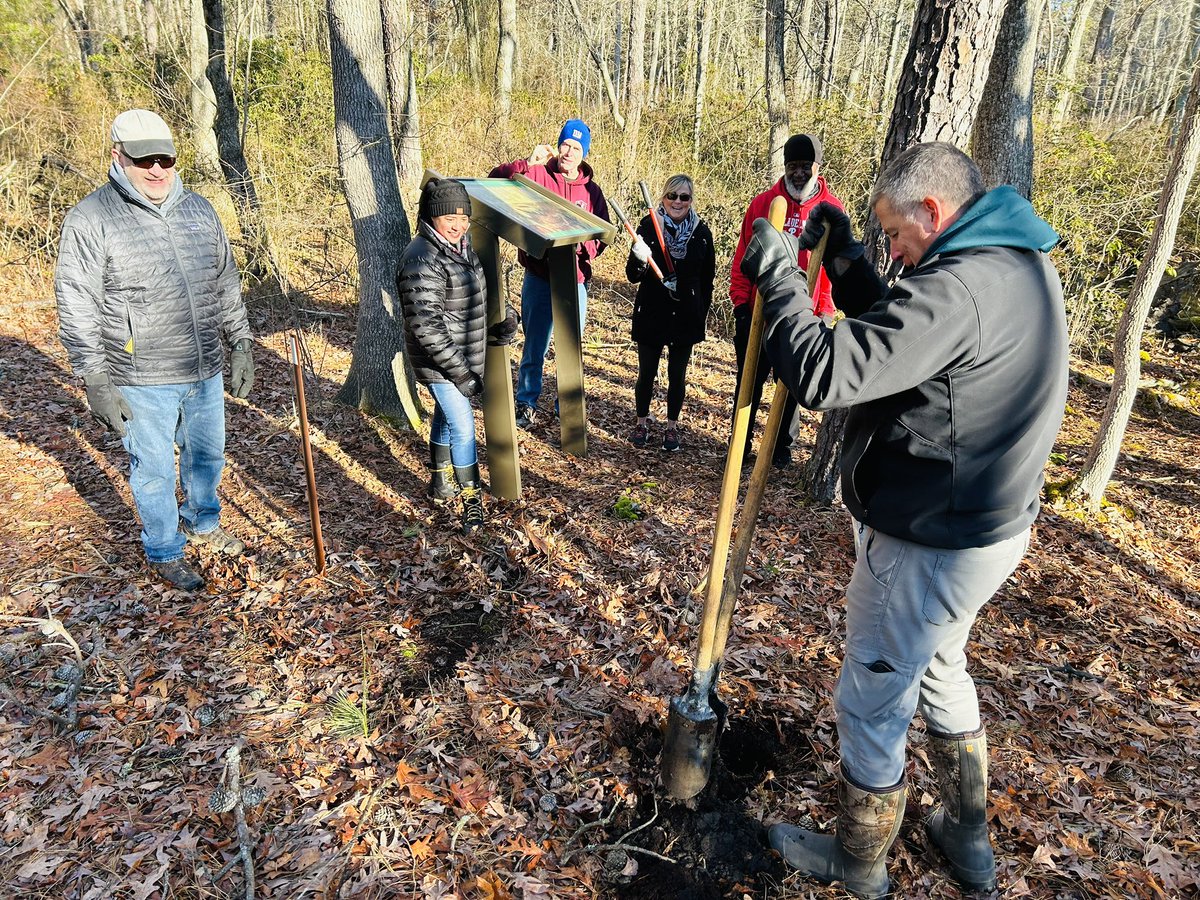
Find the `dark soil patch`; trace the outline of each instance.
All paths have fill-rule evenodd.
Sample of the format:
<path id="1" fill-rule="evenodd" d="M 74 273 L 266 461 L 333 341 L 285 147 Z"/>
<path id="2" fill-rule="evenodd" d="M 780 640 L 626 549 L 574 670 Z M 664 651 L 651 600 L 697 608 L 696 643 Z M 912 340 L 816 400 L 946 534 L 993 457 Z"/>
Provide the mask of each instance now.
<path id="1" fill-rule="evenodd" d="M 642 848 L 672 859 L 670 863 L 638 852 L 602 851 L 603 876 L 607 884 L 603 896 L 618 900 L 660 900 L 664 898 L 702 900 L 763 893 L 768 886 L 781 884 L 787 872 L 782 860 L 768 847 L 762 822 L 747 814 L 745 799 L 781 766 L 789 770 L 797 748 L 785 746 L 773 722 L 736 717 L 727 724 L 707 788 L 693 800 L 681 804 L 664 798 L 657 778 L 662 739 L 656 725 L 646 725 L 625 734 L 632 759 L 647 789 L 637 808 L 625 817 L 619 817 L 595 843 L 620 843 Z M 613 739 L 622 737 L 620 725 L 614 722 Z M 652 823 L 629 835 L 630 831 L 653 819 Z"/>
<path id="2" fill-rule="evenodd" d="M 498 608 L 487 609 L 480 603 L 472 601 L 454 603 L 427 613 L 412 630 L 411 641 L 402 651 L 406 659 L 402 676 L 393 682 L 393 689 L 405 694 L 425 689 L 428 680 L 454 675 L 457 665 L 464 660 L 472 647 L 482 647 L 497 641 L 506 624 L 506 615 Z"/>

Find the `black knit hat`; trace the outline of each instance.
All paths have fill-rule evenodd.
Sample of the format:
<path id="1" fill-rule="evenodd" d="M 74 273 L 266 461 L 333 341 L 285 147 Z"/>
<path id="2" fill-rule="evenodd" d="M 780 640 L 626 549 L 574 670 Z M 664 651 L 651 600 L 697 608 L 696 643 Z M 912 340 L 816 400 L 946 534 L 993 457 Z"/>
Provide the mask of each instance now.
<path id="1" fill-rule="evenodd" d="M 461 182 L 453 179 L 431 179 L 423 188 L 419 204 L 419 217 L 430 221 L 436 216 L 459 214 L 470 216 L 472 211 L 470 197 Z"/>
<path id="2" fill-rule="evenodd" d="M 823 147 L 819 137 L 803 134 L 797 134 L 790 137 L 784 145 L 784 163 L 797 162 L 814 162 L 819 164 L 823 162 Z"/>

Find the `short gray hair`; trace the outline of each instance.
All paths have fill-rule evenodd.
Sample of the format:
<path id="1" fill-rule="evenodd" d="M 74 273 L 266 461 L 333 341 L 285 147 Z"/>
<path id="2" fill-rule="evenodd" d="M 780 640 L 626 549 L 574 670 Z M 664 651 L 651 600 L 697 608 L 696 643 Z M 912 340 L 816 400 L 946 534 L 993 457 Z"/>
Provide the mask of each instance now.
<path id="1" fill-rule="evenodd" d="M 909 219 L 915 218 L 925 197 L 935 196 L 956 210 L 972 204 L 986 193 L 982 174 L 972 159 L 952 144 L 944 142 L 929 142 L 912 146 L 899 155 L 881 174 L 874 185 L 870 199 L 872 209 L 885 197 L 894 213 Z"/>
<path id="2" fill-rule="evenodd" d="M 668 178 L 665 183 L 660 198 L 660 203 L 666 194 L 673 191 L 679 193 L 686 186 L 687 192 L 693 195 L 693 203 L 695 193 L 692 178 L 686 174 L 676 174 Z"/>

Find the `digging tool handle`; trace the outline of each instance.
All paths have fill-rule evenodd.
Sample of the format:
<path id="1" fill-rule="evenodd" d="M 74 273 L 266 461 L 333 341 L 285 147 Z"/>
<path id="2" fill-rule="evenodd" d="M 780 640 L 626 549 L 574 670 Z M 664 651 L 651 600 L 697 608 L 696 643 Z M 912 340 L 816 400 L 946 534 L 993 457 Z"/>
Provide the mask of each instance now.
<path id="1" fill-rule="evenodd" d="M 749 429 L 753 386 L 753 375 L 761 349 L 763 322 L 762 306 L 755 291 L 752 297 L 752 316 L 741 381 L 735 407 L 734 422 L 728 450 L 717 513 L 710 566 L 692 686 L 692 690 L 708 693 L 714 672 L 716 634 L 733 520 L 746 437 Z M 769 219 L 774 227 L 781 229 L 785 218 L 787 201 L 781 196 L 771 202 Z"/>
<path id="2" fill-rule="evenodd" d="M 609 207 L 616 215 L 618 219 L 632 239 L 631 240 L 636 241 L 638 236 L 621 208 L 614 199 L 607 198 Z M 660 282 L 664 281 L 664 275 L 651 256 L 647 261 L 647 264 Z"/>
<path id="3" fill-rule="evenodd" d="M 718 669 L 722 660 L 738 595 L 768 478 L 774 451 L 788 399 L 787 388 L 777 381 L 759 451 L 739 516 L 735 541 L 727 571 L 716 628 L 714 658 Z M 809 296 L 813 295 L 828 241 L 828 229 L 811 253 L 806 273 Z"/>
<path id="4" fill-rule="evenodd" d="M 639 186 L 659 243 L 663 250 L 668 275 L 674 274 L 673 261 L 666 245 L 662 228 L 655 211 L 653 201 L 648 186 L 645 181 L 639 181 Z"/>
<path id="5" fill-rule="evenodd" d="M 303 456 L 306 475 L 311 527 L 313 537 L 316 568 L 317 574 L 322 574 L 326 566 L 325 550 L 323 542 L 312 450 L 310 438 L 299 340 L 294 333 L 288 335 L 288 347 L 289 359 L 293 368 L 293 385 L 295 390 Z"/>

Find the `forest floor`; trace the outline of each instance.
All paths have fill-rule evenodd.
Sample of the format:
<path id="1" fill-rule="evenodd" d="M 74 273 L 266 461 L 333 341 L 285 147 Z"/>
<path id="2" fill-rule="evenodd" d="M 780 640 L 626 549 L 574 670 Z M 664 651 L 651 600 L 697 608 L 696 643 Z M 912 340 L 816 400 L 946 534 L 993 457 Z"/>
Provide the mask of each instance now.
<path id="1" fill-rule="evenodd" d="M 629 445 L 636 355 L 628 340 L 628 286 L 600 282 L 593 293 L 586 356 L 590 446 L 586 459 L 563 455 L 551 417 L 520 438 L 525 494 L 517 503 L 488 499 L 489 525 L 470 539 L 459 535 L 456 510 L 426 500 L 425 442 L 331 403 L 348 367 L 354 320 L 345 307 L 305 302 L 302 322 L 313 365 L 307 387 L 328 568 L 316 577 L 284 337 L 291 320 L 262 302 L 253 306 L 259 380 L 249 402 L 229 400 L 223 524 L 251 547 L 237 560 L 198 557 L 209 587 L 195 595 L 169 589 L 144 566 L 120 444 L 93 423 L 58 342 L 52 300 L 8 296 L 0 323 L 0 614 L 59 620 L 86 658 L 76 704 L 63 690 L 79 677 L 72 651 L 34 622 L 0 621 L 0 895 L 83 899 L 244 897 L 236 813 L 209 810 L 228 749 L 239 746 L 257 897 L 571 898 L 844 897 L 789 873 L 763 843 L 763 826 L 785 819 L 831 825 L 838 756 L 829 694 L 838 672 L 852 544 L 845 510 L 804 506 L 796 484 L 817 419 L 806 416 L 796 466 L 771 476 L 725 665 L 721 694 L 732 709 L 711 786 L 691 805 L 668 803 L 655 781 L 665 708 L 686 686 L 698 631 L 695 589 L 707 565 L 733 384 L 732 344 L 713 338 L 696 349 L 680 454 Z M 1197 358 L 1165 347 L 1152 359 L 1102 518 L 1047 503 L 1026 560 L 980 616 L 970 649 L 991 742 L 991 820 L 1003 897 L 1183 897 L 1200 893 L 1200 524 Z M 961 896 L 920 827 L 936 796 L 919 720 L 911 732 L 909 809 L 889 867 L 900 898 Z M 1066 423 L 1047 474 L 1053 484 L 1078 471 L 1106 401 L 1105 369 L 1076 363 Z M 367 735 L 338 736 L 333 706 L 343 697 L 367 713 Z M 56 725 L 76 707 L 78 729 Z"/>

